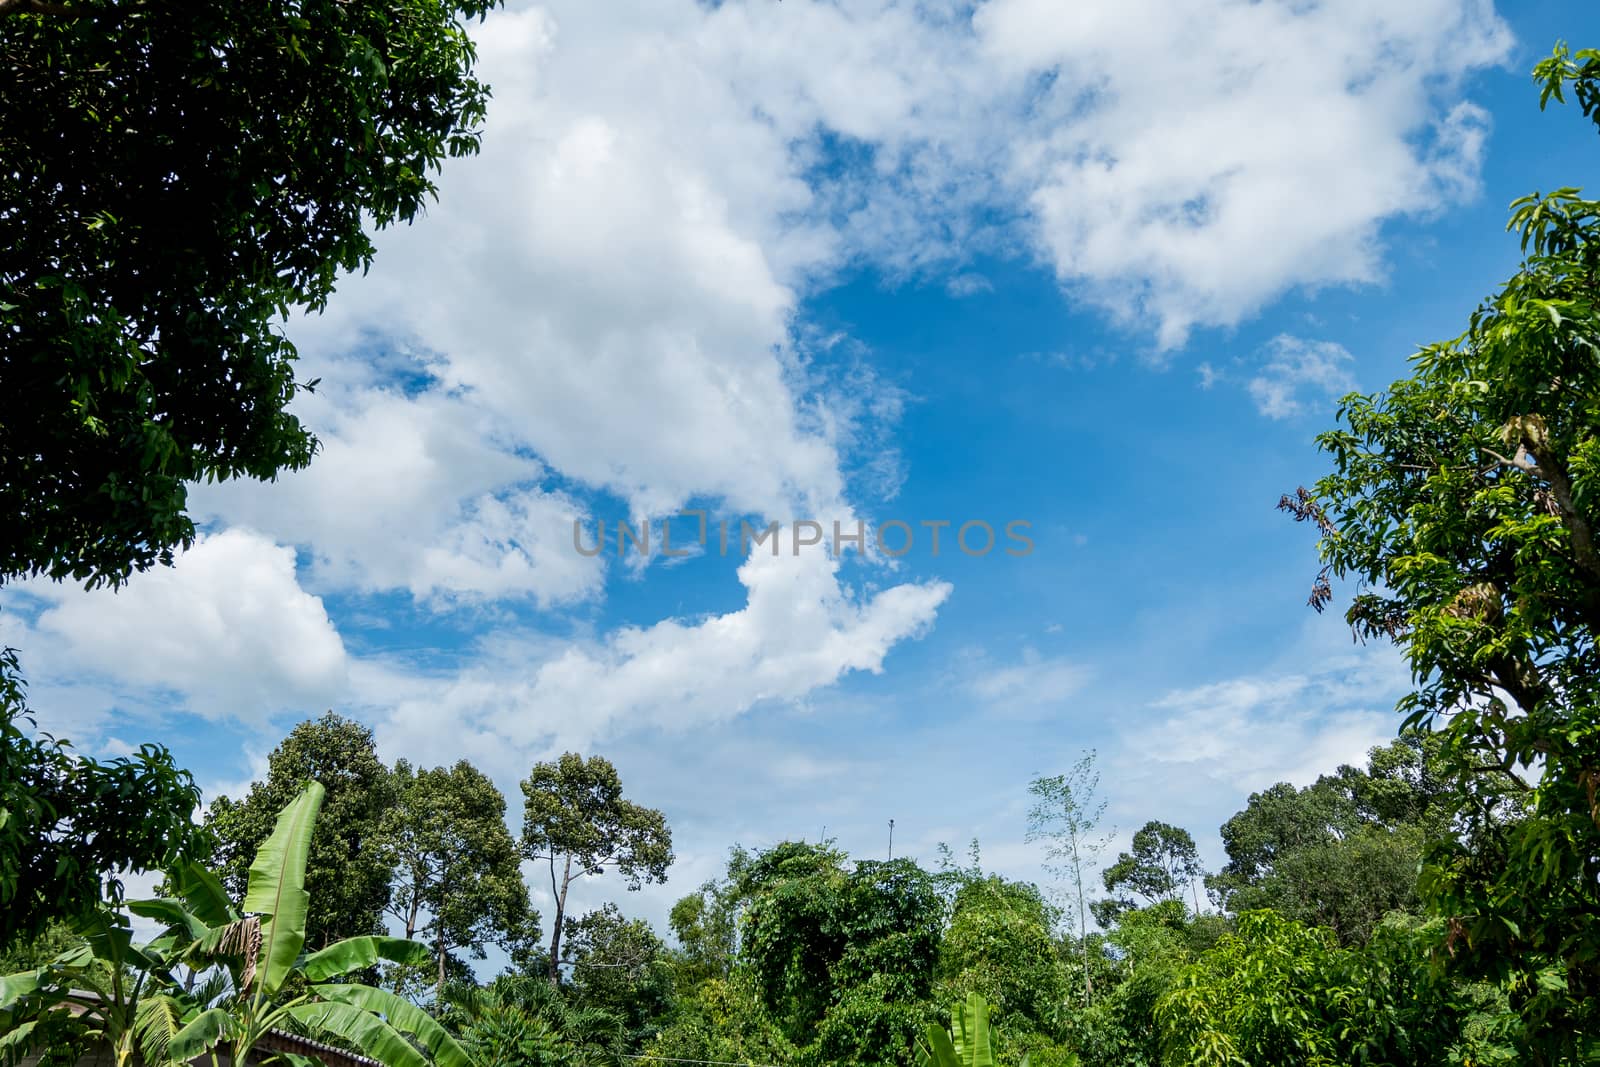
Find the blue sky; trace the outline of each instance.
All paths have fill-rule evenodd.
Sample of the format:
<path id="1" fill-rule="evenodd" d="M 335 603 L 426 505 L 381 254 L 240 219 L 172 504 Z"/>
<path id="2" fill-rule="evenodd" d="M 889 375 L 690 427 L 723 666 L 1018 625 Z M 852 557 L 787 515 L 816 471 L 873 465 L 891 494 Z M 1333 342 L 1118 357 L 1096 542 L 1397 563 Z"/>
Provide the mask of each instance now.
<path id="1" fill-rule="evenodd" d="M 1218 864 L 1217 826 L 1255 790 L 1285 779 L 1304 783 L 1392 735 L 1406 674 L 1391 650 L 1354 646 L 1340 620 L 1305 608 L 1315 545 L 1272 504 L 1323 469 L 1310 439 L 1331 423 L 1336 395 L 1392 381 L 1418 344 L 1451 336 L 1517 261 L 1504 225 L 1508 201 L 1536 189 L 1591 184 L 1595 136 L 1571 106 L 1541 116 L 1528 71 L 1556 40 L 1600 42 L 1600 17 L 1580 3 L 1241 4 L 1222 0 L 946 3 L 641 1 L 510 6 L 476 30 L 494 97 L 482 156 L 448 165 L 437 205 L 411 229 L 382 233 L 374 271 L 346 281 L 326 315 L 286 326 L 321 388 L 299 406 L 326 446 L 310 470 L 277 481 L 196 488 L 206 536 L 171 571 L 142 574 L 117 595 L 28 582 L 0 594 L 0 632 L 22 651 L 41 725 L 102 754 L 158 739 L 214 793 L 238 793 L 292 723 L 331 707 L 371 724 L 386 758 L 478 762 L 512 796 L 531 762 L 570 748 L 613 758 L 634 798 L 666 810 L 680 855 L 669 886 L 632 897 L 599 879 L 584 892 L 653 918 L 718 868 L 727 848 L 825 832 L 862 857 L 895 848 L 931 861 L 936 844 L 980 837 L 989 867 L 1040 878 L 1037 850 L 1023 842 L 1027 781 L 1096 748 L 1117 840 L 1154 817 L 1189 827 Z M 855 552 L 618 561 L 573 552 L 572 522 L 658 521 L 686 506 L 720 517 L 913 524 L 916 546 L 897 561 Z M 1035 550 L 1022 558 L 929 550 L 925 520 L 1027 522 Z"/>

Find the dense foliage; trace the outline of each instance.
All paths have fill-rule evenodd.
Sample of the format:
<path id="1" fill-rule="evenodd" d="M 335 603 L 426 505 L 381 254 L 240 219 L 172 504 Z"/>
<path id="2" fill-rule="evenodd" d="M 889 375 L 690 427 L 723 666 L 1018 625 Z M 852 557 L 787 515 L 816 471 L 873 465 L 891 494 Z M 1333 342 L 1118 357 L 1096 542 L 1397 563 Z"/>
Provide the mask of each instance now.
<path id="1" fill-rule="evenodd" d="M 372 259 L 371 227 L 412 220 L 435 192 L 432 177 L 445 156 L 475 152 L 488 89 L 472 77 L 474 50 L 462 20 L 482 17 L 495 0 L 283 0 L 246 4 L 165 0 L 8 0 L 0 5 L 0 273 L 0 510 L 0 580 L 36 573 L 114 584 L 191 543 L 184 482 L 244 476 L 266 478 L 309 462 L 315 441 L 287 407 L 298 389 L 292 348 L 277 324 L 291 310 L 320 310 L 342 272 L 365 268 Z"/>
<path id="2" fill-rule="evenodd" d="M 1519 271 L 1472 315 L 1466 333 L 1418 353 L 1413 375 L 1372 396 L 1348 396 L 1340 409 L 1344 426 L 1318 437 L 1334 472 L 1281 504 L 1318 528 L 1325 567 L 1311 598 L 1320 610 L 1332 596 L 1330 577 L 1352 578 L 1358 585 L 1347 618 L 1359 636 L 1395 641 L 1410 661 L 1418 688 L 1404 703 L 1408 723 L 1438 728 L 1455 763 L 1476 768 L 1474 787 L 1460 799 L 1461 831 L 1435 840 L 1421 887 L 1426 905 L 1449 920 L 1441 956 L 1462 973 L 1506 984 L 1527 1028 L 1521 1039 L 1529 1063 L 1562 1062 L 1600 1054 L 1600 663 L 1595 637 L 1600 626 L 1600 346 L 1600 205 L 1570 188 L 1518 200 L 1510 220 L 1526 257 Z M 1543 104 L 1572 91 L 1586 116 L 1600 125 L 1600 52 L 1559 50 L 1536 69 Z"/>
<path id="3" fill-rule="evenodd" d="M 201 799 L 190 773 L 176 768 L 166 748 L 143 744 L 135 755 L 103 762 L 75 755 L 67 742 L 35 733 L 13 649 L 0 649 L 0 949 L 43 933 L 50 919 L 85 917 L 104 900 L 120 898 L 122 874 L 156 868 L 203 851 L 207 841 L 190 817 Z"/>

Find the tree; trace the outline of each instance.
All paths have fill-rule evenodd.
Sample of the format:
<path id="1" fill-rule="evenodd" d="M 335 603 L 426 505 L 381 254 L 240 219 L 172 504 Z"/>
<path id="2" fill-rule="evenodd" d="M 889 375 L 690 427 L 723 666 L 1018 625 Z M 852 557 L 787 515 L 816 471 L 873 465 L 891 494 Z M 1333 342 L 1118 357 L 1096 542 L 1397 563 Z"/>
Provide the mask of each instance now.
<path id="1" fill-rule="evenodd" d="M 386 861 L 394 870 L 387 911 L 401 926 L 407 939 L 419 936 L 434 948 L 434 985 L 441 994 L 449 971 L 464 973 L 467 967 L 454 953 L 464 948 L 474 959 L 484 959 L 487 944 L 511 949 L 538 937 L 537 920 L 521 875 L 518 849 L 505 823 L 505 798 L 489 779 L 464 759 L 450 768 L 414 769 L 402 759 L 392 771 L 395 805 L 381 815 L 380 829 Z"/>
<path id="2" fill-rule="evenodd" d="M 1429 965 L 1422 935 L 1409 926 L 1388 926 L 1364 949 L 1340 948 L 1329 930 L 1301 925 L 1267 910 L 1241 915 L 1238 928 L 1181 970 L 1157 1006 L 1165 1062 L 1202 1065 L 1270 1064 L 1288 1067 L 1365 1063 L 1499 1063 L 1504 1052 L 1463 1037 L 1471 1006 Z"/>
<path id="3" fill-rule="evenodd" d="M 1003 1020 L 1013 1034 L 1036 1033 L 1054 1035 L 1061 1005 L 1067 997 L 1066 977 L 1052 933 L 1057 915 L 1035 886 L 991 876 L 971 881 L 957 891 L 951 917 L 940 942 L 938 967 L 940 1002 L 959 1001 L 980 993 L 994 1015 Z"/>
<path id="4" fill-rule="evenodd" d="M 103 898 L 120 900 L 122 874 L 153 869 L 204 852 L 210 841 L 192 819 L 201 797 L 191 775 L 175 766 L 169 752 L 161 746 L 143 745 L 135 756 L 103 762 L 73 754 L 69 742 L 44 735 L 34 737 L 14 649 L 0 649 L 0 951 L 42 934 L 53 920 L 76 920 L 94 913 Z"/>
<path id="5" fill-rule="evenodd" d="M 0 469 L 0 580 L 39 573 L 114 585 L 193 541 L 184 482 L 247 476 L 265 479 L 308 463 L 316 443 L 287 406 L 302 386 L 293 375 L 295 352 L 276 324 L 291 311 L 322 309 L 342 272 L 368 267 L 374 254 L 369 228 L 411 221 L 436 192 L 432 177 L 445 157 L 476 152 L 488 89 L 473 77 L 474 49 L 462 20 L 483 17 L 495 0 L 281 0 L 268 4 L 150 0 L 0 1 L 0 205 Z"/>
<path id="6" fill-rule="evenodd" d="M 308 919 L 307 943 L 317 948 L 344 937 L 382 932 L 382 914 L 389 899 L 391 867 L 384 845 L 382 819 L 397 803 L 390 772 L 376 755 L 371 729 L 329 711 L 319 719 L 301 722 L 269 756 L 266 780 L 254 783 L 242 802 L 220 796 L 208 809 L 206 823 L 218 841 L 213 863 L 228 890 L 237 896 L 247 889 L 250 860 L 272 831 L 278 813 L 313 780 L 326 788 L 326 798 L 311 846 L 306 885 L 314 901 Z"/>
<path id="7" fill-rule="evenodd" d="M 1418 911 L 1417 871 L 1429 842 L 1450 836 L 1458 782 L 1441 755 L 1439 738 L 1409 732 L 1393 743 L 1371 749 L 1367 768 L 1344 765 L 1302 790 L 1283 782 L 1251 795 L 1247 805 L 1220 829 L 1229 862 L 1206 882 L 1225 908 L 1237 912 L 1268 908 L 1301 922 L 1329 927 L 1343 944 L 1365 942 L 1390 911 Z"/>
<path id="8" fill-rule="evenodd" d="M 1417 353 L 1413 374 L 1375 395 L 1344 398 L 1340 427 L 1317 438 L 1334 471 L 1279 504 L 1318 529 L 1323 570 L 1313 585 L 1312 604 L 1320 609 L 1330 602 L 1334 577 L 1357 583 L 1346 618 L 1359 636 L 1396 642 L 1410 661 L 1418 689 L 1401 703 L 1408 724 L 1435 726 L 1477 782 L 1460 818 L 1482 831 L 1439 842 L 1421 884 L 1429 904 L 1452 921 L 1443 956 L 1467 972 L 1506 981 L 1527 1026 L 1527 1062 L 1564 1062 L 1600 1052 L 1591 1035 L 1600 1034 L 1600 751 L 1600 548 L 1596 541 L 1600 471 L 1600 362 L 1595 359 L 1600 326 L 1600 204 L 1569 188 L 1516 201 L 1510 221 L 1526 257 L 1517 273 L 1471 316 L 1465 334 Z M 1586 117 L 1600 125 L 1600 51 L 1570 52 L 1560 45 L 1535 71 L 1542 107 L 1571 88 Z M 1527 817 L 1496 820 L 1495 808 L 1516 797 Z"/>
<path id="9" fill-rule="evenodd" d="M 736 909 L 728 884 L 715 880 L 707 882 L 696 892 L 677 900 L 669 914 L 669 925 L 679 944 L 675 956 L 681 986 L 688 990 L 708 980 L 727 978 L 734 964 L 738 945 Z"/>
<path id="10" fill-rule="evenodd" d="M 574 1008 L 564 1000 L 558 988 L 541 976 L 505 973 L 485 986 L 453 985 L 446 993 L 443 1020 L 457 1031 L 474 1067 L 612 1067 L 620 1061 L 626 1047 L 623 1023 L 602 1010 Z"/>
<path id="11" fill-rule="evenodd" d="M 1033 779 L 1029 787 L 1035 802 L 1030 811 L 1027 841 L 1046 841 L 1046 866 L 1053 873 L 1069 882 L 1073 894 L 1068 906 L 1077 929 L 1077 945 L 1084 964 L 1084 1000 L 1086 1005 L 1093 1000 L 1093 980 L 1087 957 L 1088 923 L 1090 916 L 1085 889 L 1085 870 L 1105 847 L 1106 839 L 1096 834 L 1106 803 L 1098 798 L 1099 775 L 1095 767 L 1095 753 L 1086 751 L 1066 774 Z"/>
<path id="12" fill-rule="evenodd" d="M 1150 904 L 1179 897 L 1184 886 L 1192 887 L 1205 873 L 1193 838 L 1185 829 L 1154 820 L 1145 824 L 1132 838 L 1132 852 L 1121 852 L 1113 865 L 1102 872 L 1102 880 L 1108 892 L 1116 893 L 1130 891 L 1143 897 Z M 1195 909 L 1199 911 L 1198 892 L 1195 888 Z"/>
<path id="13" fill-rule="evenodd" d="M 578 919 L 567 918 L 568 930 L 563 944 L 564 962 L 572 977 L 566 991 L 575 1007 L 602 1011 L 619 1020 L 626 1032 L 631 1051 L 644 1039 L 657 1031 L 672 1011 L 674 1000 L 673 976 L 665 944 L 644 919 L 626 919 L 615 904 L 608 903 Z"/>
<path id="14" fill-rule="evenodd" d="M 598 755 L 587 759 L 575 753 L 565 753 L 558 761 L 537 763 L 521 785 L 526 800 L 521 846 L 525 859 L 547 862 L 555 909 L 547 970 L 551 981 L 560 983 L 561 946 L 568 892 L 578 877 L 603 874 L 607 867 L 614 867 L 626 880 L 628 890 L 637 890 L 649 882 L 664 882 L 673 859 L 670 830 L 661 811 L 643 807 L 624 798 L 619 776 L 611 763 Z"/>
<path id="15" fill-rule="evenodd" d="M 799 1047 L 806 1063 L 903 1063 L 929 1004 L 945 907 L 936 878 L 909 860 L 848 862 L 845 855 L 827 843 L 784 842 L 751 858 L 735 876 L 736 893 L 748 902 L 741 923 L 741 954 L 763 1004 L 786 1039 Z"/>

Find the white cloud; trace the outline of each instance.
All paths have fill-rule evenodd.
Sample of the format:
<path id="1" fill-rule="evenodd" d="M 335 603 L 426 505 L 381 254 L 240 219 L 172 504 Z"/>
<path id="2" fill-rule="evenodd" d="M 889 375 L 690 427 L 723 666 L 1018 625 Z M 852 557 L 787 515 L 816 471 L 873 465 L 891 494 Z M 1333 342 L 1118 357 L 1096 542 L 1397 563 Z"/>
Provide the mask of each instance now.
<path id="1" fill-rule="evenodd" d="M 595 594 L 603 577 L 603 563 L 572 551 L 572 522 L 587 517 L 584 509 L 565 494 L 539 489 L 544 466 L 509 447 L 491 415 L 460 397 L 431 392 L 411 397 L 380 389 L 356 389 L 316 397 L 305 412 L 323 447 L 308 469 L 285 475 L 270 485 L 234 481 L 195 488 L 196 510 L 261 530 L 309 549 L 314 584 L 365 591 L 406 588 L 419 600 L 529 596 L 544 605 L 566 603 Z"/>
<path id="2" fill-rule="evenodd" d="M 170 567 L 138 574 L 119 591 L 103 589 L 92 592 L 42 581 L 25 582 L 24 592 L 45 603 L 33 626 L 33 642 L 49 641 L 44 657 L 45 680 L 56 686 L 87 687 L 98 704 L 109 696 L 99 685 L 178 694 L 182 706 L 203 717 L 258 721 L 285 709 L 325 706 L 340 696 L 347 681 L 346 650 L 320 599 L 303 591 L 296 582 L 294 551 L 250 531 L 236 529 L 202 537 Z"/>
<path id="3" fill-rule="evenodd" d="M 1301 398 L 1305 392 L 1315 393 L 1319 402 L 1334 398 L 1355 388 L 1355 381 L 1349 370 L 1354 358 L 1343 346 L 1330 342 L 1311 341 L 1281 334 L 1269 343 L 1264 364 L 1246 386 L 1260 414 L 1273 419 L 1285 419 L 1304 412 L 1308 402 Z"/>
<path id="4" fill-rule="evenodd" d="M 597 641 L 554 644 L 545 639 L 505 635 L 485 641 L 474 664 L 448 677 L 422 677 L 404 667 L 362 666 L 355 687 L 374 708 L 389 709 L 379 735 L 400 754 L 426 754 L 447 733 L 453 746 L 497 769 L 525 767 L 529 759 L 565 748 L 582 748 L 625 732 L 657 729 L 673 732 L 725 722 L 762 702 L 793 702 L 853 671 L 878 672 L 894 644 L 924 632 L 951 590 L 946 583 L 900 584 L 868 596 L 854 596 L 840 585 L 839 562 L 811 548 L 799 556 L 754 554 L 738 570 L 749 599 L 742 609 L 697 620 L 665 619 L 647 627 L 624 627 Z"/>
<path id="5" fill-rule="evenodd" d="M 1063 702 L 1086 685 L 1094 673 L 1087 667 L 1064 657 L 1046 657 L 1027 647 L 1017 662 L 1005 665 L 996 665 L 980 661 L 975 674 L 966 684 L 969 692 L 992 711 L 1011 716 L 1044 714 L 1059 715 L 1064 711 Z"/>
<path id="6" fill-rule="evenodd" d="M 1156 773 L 1184 781 L 1187 790 L 1206 780 L 1219 783 L 1237 796 L 1284 780 L 1303 787 L 1343 763 L 1364 764 L 1368 749 L 1394 738 L 1398 725 L 1393 703 L 1406 688 L 1406 674 L 1389 648 L 1374 649 L 1334 658 L 1312 673 L 1271 673 L 1243 676 L 1169 693 L 1151 705 L 1160 717 L 1126 736 L 1127 752 L 1160 768 Z"/>
<path id="7" fill-rule="evenodd" d="M 1179 346 L 1192 326 L 1235 324 L 1290 288 L 1377 281 L 1383 273 L 1378 224 L 1399 214 L 1427 213 L 1473 192 L 1486 117 L 1480 109 L 1447 102 L 1442 118 L 1436 103 L 1464 75 L 1505 58 L 1511 35 L 1480 0 L 1425 0 L 1399 5 L 1379 0 L 1311 4 L 1121 0 L 1063 6 L 1050 0 L 990 0 L 974 16 L 986 54 L 996 68 L 1048 78 L 1035 106 L 1041 117 L 1021 133 L 1010 177 L 1032 206 L 1038 243 L 1063 281 L 1128 321 L 1151 321 L 1162 347 Z"/>

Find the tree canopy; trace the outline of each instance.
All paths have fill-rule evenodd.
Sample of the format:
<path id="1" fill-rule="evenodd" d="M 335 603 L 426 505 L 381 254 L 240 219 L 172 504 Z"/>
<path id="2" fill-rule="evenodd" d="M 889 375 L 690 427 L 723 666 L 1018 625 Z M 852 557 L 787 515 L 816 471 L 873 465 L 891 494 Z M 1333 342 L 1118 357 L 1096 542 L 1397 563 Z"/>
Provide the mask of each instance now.
<path id="1" fill-rule="evenodd" d="M 489 89 L 473 77 L 474 49 L 463 20 L 481 18 L 496 0 L 280 0 L 246 4 L 165 0 L 8 0 L 0 7 L 0 382 L 0 564 L 0 580 L 35 574 L 114 585 L 192 542 L 185 482 L 240 477 L 267 478 L 309 462 L 316 442 L 288 407 L 302 385 L 278 322 L 292 312 L 321 310 L 341 273 L 366 268 L 374 256 L 370 229 L 412 220 L 436 192 L 433 177 L 444 158 L 476 152 Z"/>
<path id="2" fill-rule="evenodd" d="M 1600 305 L 1600 203 L 1563 188 L 1516 201 L 1510 222 L 1526 257 L 1516 274 L 1474 312 L 1461 336 L 1420 350 L 1412 375 L 1373 395 L 1349 395 L 1340 407 L 1342 426 L 1317 438 L 1334 469 L 1314 486 L 1285 497 L 1280 506 L 1318 527 L 1324 570 L 1313 585 L 1312 602 L 1320 611 L 1332 598 L 1331 578 L 1349 578 L 1358 584 L 1346 617 L 1359 637 L 1394 640 L 1409 660 L 1418 687 L 1403 703 L 1407 724 L 1436 726 L 1478 784 L 1459 816 L 1478 830 L 1438 841 L 1422 883 L 1424 898 L 1451 921 L 1444 957 L 1467 972 L 1509 982 L 1527 1027 L 1525 1054 L 1535 1064 L 1600 1053 L 1591 1035 L 1600 1034 L 1600 650 L 1595 643 L 1600 626 Z M 1558 49 L 1535 69 L 1543 106 L 1572 92 L 1587 118 L 1600 125 L 1600 52 Z"/>
<path id="3" fill-rule="evenodd" d="M 566 753 L 557 761 L 536 764 L 521 785 L 525 800 L 521 850 L 525 858 L 546 863 L 555 905 L 548 963 L 548 975 L 554 982 L 560 979 L 561 947 L 568 894 L 574 881 L 583 876 L 603 874 L 608 866 L 618 870 L 629 889 L 636 890 L 647 882 L 663 882 L 673 858 L 670 831 L 661 812 L 626 800 L 615 765 L 602 757 Z"/>
<path id="4" fill-rule="evenodd" d="M 396 796 L 390 770 L 377 757 L 370 728 L 329 711 L 319 719 L 301 722 L 269 756 L 266 779 L 254 783 L 241 801 L 219 796 L 208 809 L 206 824 L 218 841 L 213 861 L 225 887 L 238 896 L 247 887 L 251 858 L 272 832 L 279 812 L 312 781 L 322 784 L 326 794 L 310 845 L 307 885 L 312 901 L 307 923 L 307 944 L 316 948 L 341 938 L 382 932 L 382 914 L 390 895 L 391 857 L 385 846 L 383 819 L 395 806 Z"/>

